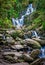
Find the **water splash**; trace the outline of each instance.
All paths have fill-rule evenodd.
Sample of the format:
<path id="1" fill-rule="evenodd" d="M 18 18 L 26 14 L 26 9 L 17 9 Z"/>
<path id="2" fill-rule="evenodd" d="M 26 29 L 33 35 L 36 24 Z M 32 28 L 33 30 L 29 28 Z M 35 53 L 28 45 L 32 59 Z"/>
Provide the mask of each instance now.
<path id="1" fill-rule="evenodd" d="M 32 13 L 34 9 L 33 8 L 32 4 L 28 4 L 30 5 L 28 6 L 26 11 L 24 15 L 22 15 L 20 19 L 16 18 L 17 19 L 12 18 L 13 25 L 17 27 L 18 28 L 22 27 L 24 24 L 24 17 Z"/>

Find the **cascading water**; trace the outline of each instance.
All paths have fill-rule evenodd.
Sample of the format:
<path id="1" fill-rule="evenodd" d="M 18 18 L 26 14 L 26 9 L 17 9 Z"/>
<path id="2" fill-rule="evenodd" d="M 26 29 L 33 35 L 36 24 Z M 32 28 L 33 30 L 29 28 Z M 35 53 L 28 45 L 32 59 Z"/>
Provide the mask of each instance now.
<path id="1" fill-rule="evenodd" d="M 45 58 L 45 46 L 41 47 L 40 52 L 41 50 L 39 57 L 41 58 Z M 32 31 L 32 36 L 38 38 L 40 38 L 40 35 L 39 37 L 36 31 Z"/>
<path id="2" fill-rule="evenodd" d="M 17 27 L 18 28 L 22 27 L 24 23 L 24 17 L 32 13 L 33 11 L 33 7 L 31 3 L 27 8 L 27 9 L 24 15 L 22 15 L 20 19 L 16 18 L 17 19 L 12 18 L 13 25 Z"/>
<path id="3" fill-rule="evenodd" d="M 41 58 L 45 58 L 45 46 L 44 46 L 40 49 L 41 51 L 41 52 L 39 56 Z"/>
<path id="4" fill-rule="evenodd" d="M 39 37 L 36 31 L 32 31 L 32 36 L 38 38 L 40 38 L 40 35 Z"/>
<path id="5" fill-rule="evenodd" d="M 26 10 L 25 16 L 31 14 L 33 12 L 33 8 L 32 4 L 30 4 L 27 9 L 27 12 Z"/>

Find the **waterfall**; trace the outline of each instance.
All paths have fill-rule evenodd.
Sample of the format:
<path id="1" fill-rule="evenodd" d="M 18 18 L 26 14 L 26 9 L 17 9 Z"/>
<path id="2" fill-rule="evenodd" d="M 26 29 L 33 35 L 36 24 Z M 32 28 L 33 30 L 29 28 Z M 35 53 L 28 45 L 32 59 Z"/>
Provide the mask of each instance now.
<path id="1" fill-rule="evenodd" d="M 24 17 L 32 13 L 34 9 L 33 8 L 32 4 L 28 4 L 30 5 L 28 6 L 26 11 L 24 15 L 22 15 L 20 19 L 16 18 L 17 19 L 13 18 L 12 17 L 12 21 L 13 25 L 17 27 L 18 28 L 22 27 L 24 24 Z"/>

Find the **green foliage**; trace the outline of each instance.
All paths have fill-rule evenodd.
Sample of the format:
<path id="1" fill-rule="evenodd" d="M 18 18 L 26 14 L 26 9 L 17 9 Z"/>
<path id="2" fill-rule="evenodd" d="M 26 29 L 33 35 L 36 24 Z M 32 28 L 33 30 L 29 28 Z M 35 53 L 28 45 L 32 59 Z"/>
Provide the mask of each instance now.
<path id="1" fill-rule="evenodd" d="M 7 21 L 11 21 L 11 18 L 13 17 L 16 18 L 20 16 L 19 14 L 20 14 L 21 11 L 23 11 L 29 3 L 30 0 L 0 0 L 0 18 L 2 19 L 0 20 L 0 26 L 3 24 L 3 27 L 4 27 L 4 24 L 5 26 L 10 27 L 11 26 L 11 23 L 9 24 L 9 22 L 7 23 Z M 2 23 L 1 21 L 3 21 Z M 6 21 L 6 23 L 4 21 Z M 7 25 L 8 23 L 9 25 Z M 6 19 L 6 18 L 8 18 Z"/>
<path id="2" fill-rule="evenodd" d="M 43 29 L 45 32 L 45 22 L 42 23 Z"/>
<path id="3" fill-rule="evenodd" d="M 37 3 L 37 9 L 45 9 L 45 0 L 38 0 Z"/>
<path id="4" fill-rule="evenodd" d="M 10 20 L 7 18 L 3 19 L 5 20 L 0 19 L 0 28 L 11 28 L 12 26 L 11 20 Z"/>

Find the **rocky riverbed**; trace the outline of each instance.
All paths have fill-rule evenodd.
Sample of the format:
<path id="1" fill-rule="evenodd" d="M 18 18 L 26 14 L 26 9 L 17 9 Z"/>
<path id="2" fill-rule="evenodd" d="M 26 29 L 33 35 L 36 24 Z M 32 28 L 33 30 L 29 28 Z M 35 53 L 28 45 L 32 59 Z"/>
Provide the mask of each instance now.
<path id="1" fill-rule="evenodd" d="M 16 33 L 15 30 L 2 30 L 0 31 L 0 65 L 45 65 L 45 58 L 41 58 L 39 56 L 41 52 L 41 50 L 40 50 L 42 46 L 44 46 L 45 45 L 45 39 L 42 39 L 42 38 L 37 38 L 35 36 L 31 36 L 32 33 L 31 31 L 28 31 L 28 33 L 24 33 L 19 30 L 18 31 L 16 30 Z M 30 37 L 25 39 L 25 35 Z M 14 33 L 15 33 L 15 36 Z M 17 33 L 17 32 L 19 32 Z M 19 34 L 19 35 L 18 34 Z"/>

